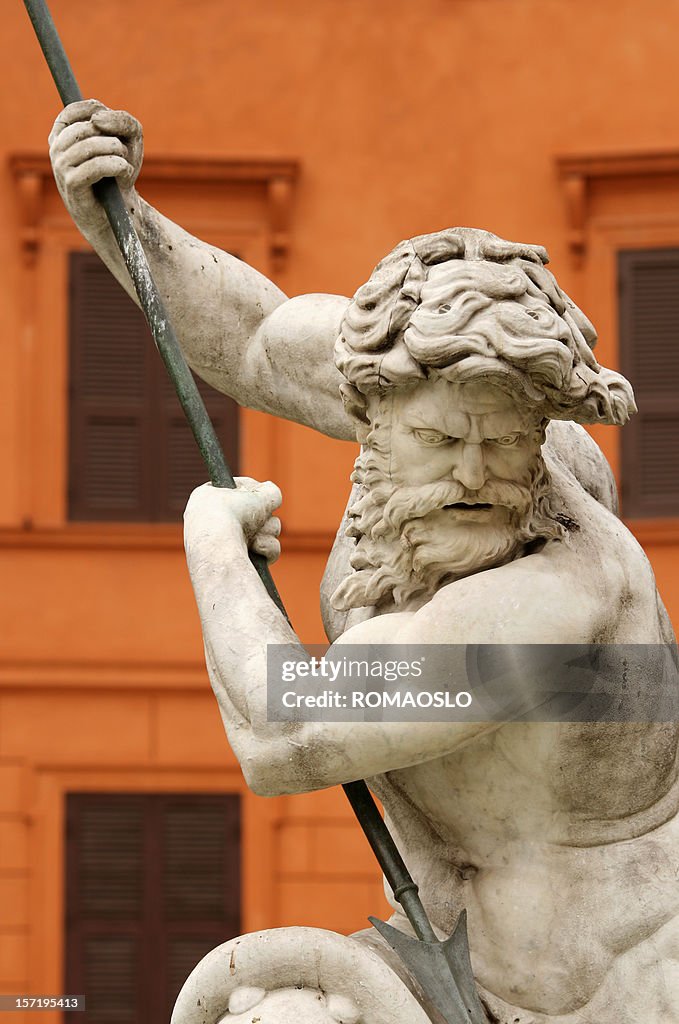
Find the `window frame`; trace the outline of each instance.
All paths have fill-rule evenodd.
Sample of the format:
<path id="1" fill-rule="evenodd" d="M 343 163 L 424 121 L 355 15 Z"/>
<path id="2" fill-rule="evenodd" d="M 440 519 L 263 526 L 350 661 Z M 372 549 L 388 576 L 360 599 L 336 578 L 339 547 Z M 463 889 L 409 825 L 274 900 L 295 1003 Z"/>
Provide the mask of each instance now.
<path id="1" fill-rule="evenodd" d="M 65 542 L 93 543 L 95 530 L 104 543 L 112 530 L 120 529 L 155 544 L 158 530 L 180 544 L 181 536 L 175 524 L 116 523 L 69 523 L 67 511 L 68 443 L 68 256 L 71 251 L 91 251 L 74 226 L 57 192 L 47 154 L 15 153 L 8 158 L 17 196 L 18 227 L 17 240 L 23 258 L 17 301 L 19 325 L 16 376 L 21 401 L 15 403 L 14 420 L 19 453 L 15 476 L 7 480 L 8 492 L 0 517 L 7 527 L 50 533 L 53 540 L 60 531 Z M 286 280 L 293 195 L 299 167 L 295 160 L 148 156 L 138 185 L 145 199 L 192 234 L 225 251 L 238 252 L 244 260 L 288 291 Z M 240 462 L 244 472 L 259 479 L 275 478 L 277 466 L 276 435 L 271 416 L 245 409 L 241 412 Z"/>

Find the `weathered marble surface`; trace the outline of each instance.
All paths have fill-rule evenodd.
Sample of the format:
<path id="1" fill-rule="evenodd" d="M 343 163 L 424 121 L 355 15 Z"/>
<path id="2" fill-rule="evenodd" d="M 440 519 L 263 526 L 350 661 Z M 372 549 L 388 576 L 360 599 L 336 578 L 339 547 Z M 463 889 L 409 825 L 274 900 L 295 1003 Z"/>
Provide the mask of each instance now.
<path id="1" fill-rule="evenodd" d="M 133 188 L 142 153 L 137 123 L 90 101 L 67 108 L 52 132 L 52 154 L 58 186 L 79 227 L 129 291 L 126 274 L 89 186 L 104 174 L 119 175 L 154 272 L 191 364 L 206 380 L 243 403 L 363 444 L 346 519 L 352 536 L 339 535 L 326 575 L 323 602 L 328 633 L 335 643 L 671 643 L 674 638 L 645 555 L 617 517 L 614 483 L 602 455 L 578 423 L 623 423 L 635 407 L 628 383 L 593 359 L 594 329 L 543 267 L 547 255 L 539 247 L 514 245 L 482 231 L 453 229 L 401 243 L 353 299 L 317 294 L 288 300 L 273 284 L 245 265 L 187 235 L 142 201 Z M 448 934 L 461 908 L 467 906 L 473 968 L 490 1013 L 503 1024 L 664 1024 L 679 1020 L 679 789 L 676 766 L 679 733 L 675 722 L 555 724 L 491 723 L 304 723 L 285 727 L 266 721 L 266 643 L 297 642 L 294 633 L 269 601 L 248 562 L 247 543 L 276 558 L 278 489 L 246 481 L 237 493 L 202 487 L 191 497 L 185 517 L 187 557 L 202 621 L 208 667 L 226 730 L 251 788 L 262 794 L 296 793 L 367 776 L 379 796 L 435 926 Z M 300 951 L 292 939 L 275 983 L 255 954 L 246 987 L 284 989 Z M 374 937 L 361 936 L 345 947 L 347 977 L 354 969 L 355 946 L 366 942 L 391 962 Z M 303 1019 L 309 995 L 303 992 L 298 1009 L 290 1006 L 275 1019 Z M 365 1020 L 401 1021 L 389 999 L 384 1018 L 371 1006 Z M 651 689 L 658 681 L 650 677 L 634 681 Z"/>

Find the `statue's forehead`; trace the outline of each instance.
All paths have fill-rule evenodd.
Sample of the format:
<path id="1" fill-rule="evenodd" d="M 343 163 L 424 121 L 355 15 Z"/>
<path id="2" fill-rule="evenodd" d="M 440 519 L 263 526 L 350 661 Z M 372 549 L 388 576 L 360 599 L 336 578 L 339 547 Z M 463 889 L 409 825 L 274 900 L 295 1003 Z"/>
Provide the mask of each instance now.
<path id="1" fill-rule="evenodd" d="M 445 408 L 471 415 L 481 415 L 509 413 L 530 414 L 527 406 L 507 391 L 483 380 L 464 383 L 450 382 L 442 377 L 436 377 L 419 383 L 411 388 L 404 389 L 398 394 L 399 404 L 403 410 L 425 410 L 432 407 Z"/>

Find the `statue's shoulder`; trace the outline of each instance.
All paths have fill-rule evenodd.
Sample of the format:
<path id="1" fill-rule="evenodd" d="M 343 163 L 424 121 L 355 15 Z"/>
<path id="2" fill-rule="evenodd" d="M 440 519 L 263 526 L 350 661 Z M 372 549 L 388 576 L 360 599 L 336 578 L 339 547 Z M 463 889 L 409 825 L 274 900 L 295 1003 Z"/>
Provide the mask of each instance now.
<path id="1" fill-rule="evenodd" d="M 658 591 L 653 569 L 645 552 L 636 538 L 607 502 L 595 496 L 585 483 L 562 465 L 551 464 L 550 469 L 553 486 L 557 517 L 565 527 L 565 539 L 548 543 L 538 557 L 572 588 L 573 596 L 590 593 L 606 613 L 605 629 L 609 635 L 612 628 L 619 642 L 658 642 L 662 639 L 673 643 L 673 633 Z M 532 562 L 530 557 L 518 561 Z"/>
<path id="2" fill-rule="evenodd" d="M 552 420 L 548 425 L 543 454 L 549 463 L 556 463 L 573 475 L 583 489 L 600 504 L 614 514 L 618 514 L 619 506 L 616 482 L 610 466 L 602 451 L 584 427 L 571 421 Z"/>
<path id="3" fill-rule="evenodd" d="M 600 448 L 583 427 L 570 421 L 552 421 L 549 425 L 543 453 L 552 484 L 553 512 L 565 530 L 565 544 L 548 546 L 548 552 L 557 558 L 560 554 L 567 561 L 581 562 L 586 559 L 596 571 L 615 574 L 622 564 L 628 563 L 638 572 L 648 561 L 642 548 L 620 518 L 616 481 L 609 464 Z M 640 581 L 646 587 L 648 573 L 641 572 Z"/>

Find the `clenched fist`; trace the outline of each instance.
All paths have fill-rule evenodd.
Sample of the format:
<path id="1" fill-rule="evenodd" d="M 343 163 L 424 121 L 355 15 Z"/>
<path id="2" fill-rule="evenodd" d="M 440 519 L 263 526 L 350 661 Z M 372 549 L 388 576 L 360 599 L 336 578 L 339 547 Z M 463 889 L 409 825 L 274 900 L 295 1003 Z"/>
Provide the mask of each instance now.
<path id="1" fill-rule="evenodd" d="M 194 490 L 189 499 L 184 516 L 184 530 L 187 553 L 196 548 L 206 550 L 205 546 L 220 552 L 222 558 L 228 557 L 229 549 L 239 540 L 272 563 L 280 556 L 280 545 L 278 539 L 281 527 L 280 520 L 272 514 L 282 501 L 281 493 L 278 487 L 270 481 L 262 483 L 246 477 L 236 477 L 236 489 L 216 488 L 207 483 Z"/>
<path id="2" fill-rule="evenodd" d="M 141 167 L 143 156 L 143 140 L 141 124 L 128 112 L 111 110 L 96 100 L 85 100 L 70 104 L 57 117 L 49 137 L 50 155 L 57 186 L 67 208 L 81 231 L 86 235 L 88 228 L 102 224 L 103 213 L 92 192 L 92 185 L 106 177 L 116 178 L 123 192 L 129 192 L 133 187 Z"/>

